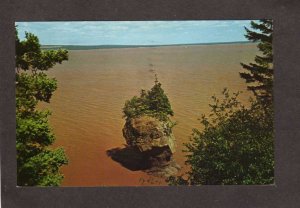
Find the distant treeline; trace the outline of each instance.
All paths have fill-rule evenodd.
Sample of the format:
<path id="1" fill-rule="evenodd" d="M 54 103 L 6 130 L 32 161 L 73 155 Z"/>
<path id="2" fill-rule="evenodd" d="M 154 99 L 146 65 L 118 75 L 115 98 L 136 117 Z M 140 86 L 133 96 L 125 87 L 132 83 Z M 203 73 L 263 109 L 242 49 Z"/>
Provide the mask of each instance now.
<path id="1" fill-rule="evenodd" d="M 42 45 L 41 48 L 45 50 L 61 49 L 74 50 L 83 50 L 102 49 L 121 48 L 131 48 L 150 47 L 161 47 L 180 46 L 187 46 L 206 45 L 210 45 L 229 44 L 248 44 L 253 42 L 247 41 L 241 41 L 239 42 L 224 42 L 204 43 L 200 43 L 184 44 L 180 44 L 160 45 Z"/>

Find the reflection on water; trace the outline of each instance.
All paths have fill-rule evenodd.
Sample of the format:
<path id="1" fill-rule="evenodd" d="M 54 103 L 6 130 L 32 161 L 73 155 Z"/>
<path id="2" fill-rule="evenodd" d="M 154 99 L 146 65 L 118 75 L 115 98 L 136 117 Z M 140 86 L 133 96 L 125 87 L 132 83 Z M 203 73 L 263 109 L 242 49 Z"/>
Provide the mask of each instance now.
<path id="1" fill-rule="evenodd" d="M 249 62 L 257 52 L 255 45 L 251 44 L 239 44 L 235 45 L 217 45 L 178 47 L 139 48 L 121 49 L 110 49 L 75 51 L 69 51 L 69 61 L 57 66 L 48 72 L 58 80 L 58 89 L 55 93 L 50 104 L 44 105 L 52 110 L 50 122 L 57 139 L 54 146 L 63 146 L 69 158 L 69 164 L 61 169 L 65 176 L 62 186 L 94 186 L 145 185 L 164 185 L 164 182 L 154 183 L 145 183 L 140 181 L 156 180 L 153 176 L 149 177 L 148 173 L 141 170 L 134 171 L 113 160 L 107 155 L 107 151 L 117 147 L 122 147 L 125 141 L 122 135 L 122 129 L 125 122 L 122 116 L 122 109 L 126 100 L 139 94 L 140 89 L 150 89 L 154 83 L 154 73 L 157 73 L 163 88 L 168 96 L 175 114 L 173 118 L 178 123 L 173 130 L 177 144 L 177 150 L 173 157 L 181 167 L 183 172 L 188 169 L 184 163 L 183 143 L 188 141 L 193 128 L 202 128 L 198 120 L 203 113 L 208 113 L 212 94 L 220 95 L 223 88 L 227 87 L 232 91 L 244 90 L 241 97 L 244 102 L 250 94 L 246 90 L 246 85 L 243 80 L 239 78 L 240 62 Z"/>

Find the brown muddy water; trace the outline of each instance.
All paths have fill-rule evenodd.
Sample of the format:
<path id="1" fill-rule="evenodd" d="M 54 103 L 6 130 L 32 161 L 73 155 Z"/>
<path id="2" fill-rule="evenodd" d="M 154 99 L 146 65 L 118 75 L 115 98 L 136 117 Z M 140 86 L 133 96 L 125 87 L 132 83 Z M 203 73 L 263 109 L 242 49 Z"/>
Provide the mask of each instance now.
<path id="1" fill-rule="evenodd" d="M 122 129 L 125 122 L 122 116 L 122 109 L 126 100 L 138 94 L 141 89 L 150 89 L 154 83 L 154 74 L 156 73 L 169 99 L 175 114 L 173 120 L 178 122 L 173 131 L 176 138 L 177 150 L 174 156 L 176 161 L 182 168 L 181 174 L 189 169 L 184 164 L 183 142 L 188 142 L 193 128 L 202 129 L 198 119 L 203 114 L 208 113 L 212 95 L 219 95 L 224 87 L 229 88 L 231 92 L 243 91 L 241 98 L 245 103 L 250 94 L 246 89 L 246 85 L 239 75 L 241 69 L 240 62 L 248 63 L 253 60 L 257 50 L 254 44 L 227 44 L 218 45 L 181 46 L 163 47 L 85 50 L 77 50 L 69 51 L 69 61 L 55 67 L 49 71 L 49 75 L 55 77 L 58 81 L 58 88 L 52 98 L 51 103 L 43 106 L 52 110 L 50 122 L 56 136 L 55 147 L 60 146 L 64 148 L 69 159 L 69 164 L 60 169 L 65 176 L 62 186 L 129 186 L 152 185 L 165 185 L 166 183 L 162 180 L 154 178 L 141 171 L 130 171 L 108 157 L 106 151 L 113 148 L 123 147 L 125 140 L 122 135 Z"/>

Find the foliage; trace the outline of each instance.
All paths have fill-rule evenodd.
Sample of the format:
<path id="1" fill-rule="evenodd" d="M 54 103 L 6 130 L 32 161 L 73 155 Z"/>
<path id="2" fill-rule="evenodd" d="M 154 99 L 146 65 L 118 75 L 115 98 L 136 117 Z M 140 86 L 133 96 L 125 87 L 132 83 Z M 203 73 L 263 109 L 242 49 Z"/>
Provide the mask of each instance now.
<path id="1" fill-rule="evenodd" d="M 272 62 L 273 62 L 272 42 L 273 32 L 273 25 L 272 20 L 261 20 L 258 22 L 251 21 L 251 25 L 252 31 L 245 27 L 247 33 L 245 37 L 254 42 L 258 42 L 257 46 L 262 53 L 262 55 L 257 55 L 255 58 L 255 63 L 250 63 L 249 65 L 245 64 L 241 64 L 246 71 L 239 74 L 244 79 L 249 83 L 248 88 L 249 90 L 253 91 L 257 98 L 263 102 L 268 104 L 268 103 L 272 102 L 273 96 L 272 92 L 273 88 L 274 71 Z"/>
<path id="2" fill-rule="evenodd" d="M 220 100 L 213 96 L 213 104 L 210 105 L 211 109 L 211 114 L 207 117 L 203 115 L 201 121 L 204 127 L 203 132 L 193 128 L 193 133 L 190 142 L 186 144 L 187 159 L 186 164 L 191 166 L 191 170 L 187 173 L 186 180 L 183 176 L 169 178 L 169 183 L 175 185 L 181 185 L 188 184 L 192 185 L 241 184 L 270 184 L 274 182 L 274 168 L 273 127 L 273 107 L 267 108 L 257 101 L 251 100 L 251 106 L 247 109 L 237 98 L 239 93 L 235 93 L 231 96 L 226 88 L 223 92 L 224 100 Z"/>
<path id="3" fill-rule="evenodd" d="M 17 30 L 16 33 L 16 67 L 18 70 L 21 69 L 25 71 L 30 70 L 34 72 L 38 70 L 42 71 L 46 71 L 50 68 L 51 68 L 57 63 L 63 63 L 61 62 L 68 59 L 68 55 L 67 51 L 62 49 L 56 50 L 41 50 L 41 45 L 40 45 L 38 37 L 31 33 L 25 33 L 25 37 L 26 41 L 20 41 L 17 35 L 18 35 Z"/>
<path id="4" fill-rule="evenodd" d="M 212 113 L 208 116 L 203 116 L 200 120 L 205 130 L 194 129 L 190 142 L 185 144 L 187 156 L 186 164 L 188 164 L 192 169 L 184 175 L 177 177 L 170 177 L 168 180 L 169 184 L 176 185 L 235 184 L 270 184 L 274 183 L 274 133 L 273 122 L 274 118 L 273 105 L 273 63 L 272 41 L 273 25 L 271 20 L 262 20 L 258 23 L 252 21 L 251 26 L 255 31 L 245 28 L 247 33 L 245 36 L 250 40 L 254 42 L 258 42 L 258 47 L 262 54 L 255 57 L 255 63 L 245 64 L 241 64 L 246 71 L 240 73 L 241 78 L 245 79 L 248 84 L 248 89 L 254 93 L 256 100 L 250 100 L 250 107 L 246 107 L 237 99 L 239 94 L 234 92 L 231 96 L 226 88 L 223 92 L 224 100 L 220 100 L 213 96 L 213 104 L 210 105 Z"/>
<path id="5" fill-rule="evenodd" d="M 173 113 L 174 114 L 167 96 L 166 95 L 163 90 L 160 81 L 159 83 L 156 76 L 155 85 L 151 88 L 152 89 L 147 91 L 143 90 L 142 89 L 139 97 L 135 96 L 131 99 L 126 101 L 123 110 L 124 116 L 127 119 L 139 117 L 143 115 L 147 115 L 158 119 L 164 121 L 168 120 L 168 116 L 173 116 Z"/>
<path id="6" fill-rule="evenodd" d="M 17 122 L 16 131 L 17 167 L 17 184 L 20 186 L 56 186 L 60 184 L 64 176 L 59 173 L 59 168 L 68 162 L 63 149 L 62 148 L 52 149 L 49 146 L 54 143 L 55 138 L 49 125 L 48 121 L 49 111 L 45 110 L 37 110 L 37 106 L 39 102 L 49 102 L 53 93 L 57 88 L 57 81 L 53 78 L 49 78 L 44 72 L 56 64 L 68 59 L 68 54 L 66 50 L 50 51 L 42 51 L 37 36 L 30 33 L 26 33 L 25 40 L 20 41 L 16 29 L 16 124 Z"/>

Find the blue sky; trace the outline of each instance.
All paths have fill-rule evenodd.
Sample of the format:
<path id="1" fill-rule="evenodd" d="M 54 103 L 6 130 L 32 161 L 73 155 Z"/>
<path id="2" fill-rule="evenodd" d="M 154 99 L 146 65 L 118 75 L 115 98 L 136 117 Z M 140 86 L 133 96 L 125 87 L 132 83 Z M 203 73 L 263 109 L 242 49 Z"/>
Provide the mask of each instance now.
<path id="1" fill-rule="evenodd" d="M 152 45 L 175 44 L 203 43 L 224 42 L 246 41 L 244 26 L 250 27 L 250 20 L 231 20 L 229 21 L 96 21 L 40 22 L 17 22 L 20 39 L 24 39 L 25 31 L 33 33 L 39 37 L 41 44 L 46 45 Z"/>

